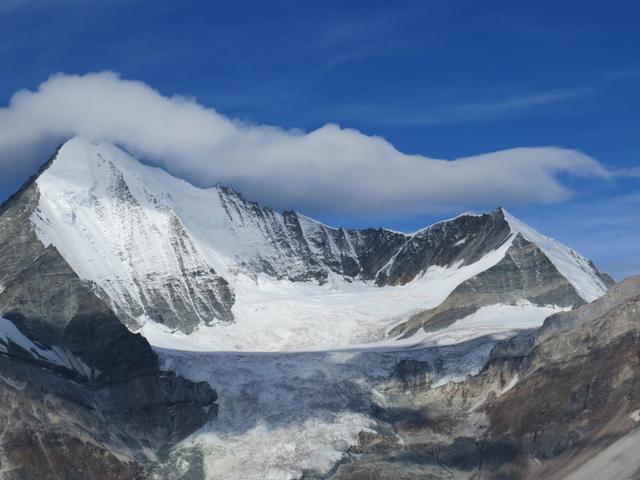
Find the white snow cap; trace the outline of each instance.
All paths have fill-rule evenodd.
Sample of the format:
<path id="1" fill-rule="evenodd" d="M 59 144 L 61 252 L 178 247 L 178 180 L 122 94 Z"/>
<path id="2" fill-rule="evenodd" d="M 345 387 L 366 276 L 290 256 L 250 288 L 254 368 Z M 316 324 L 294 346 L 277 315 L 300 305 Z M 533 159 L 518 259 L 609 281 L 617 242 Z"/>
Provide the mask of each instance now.
<path id="1" fill-rule="evenodd" d="M 607 291 L 607 287 L 597 273 L 590 261 L 579 253 L 556 240 L 540 233 L 512 215 L 502 207 L 501 209 L 505 218 L 514 233 L 519 233 L 527 240 L 540 248 L 563 276 L 573 285 L 577 292 L 585 301 L 590 302 L 600 297 Z"/>

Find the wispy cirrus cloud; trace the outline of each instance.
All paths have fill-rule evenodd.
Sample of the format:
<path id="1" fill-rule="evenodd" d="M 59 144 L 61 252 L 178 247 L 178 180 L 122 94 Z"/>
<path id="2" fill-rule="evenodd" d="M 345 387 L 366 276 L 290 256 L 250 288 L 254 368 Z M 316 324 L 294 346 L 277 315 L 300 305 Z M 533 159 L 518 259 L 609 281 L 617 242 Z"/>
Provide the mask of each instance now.
<path id="1" fill-rule="evenodd" d="M 519 116 L 532 109 L 589 95 L 595 92 L 595 87 L 581 87 L 572 89 L 542 91 L 493 101 L 464 103 L 444 106 L 430 106 L 418 107 L 414 105 L 408 106 L 401 109 L 385 107 L 382 111 L 378 106 L 368 105 L 354 105 L 345 107 L 342 113 L 348 118 L 368 119 L 370 123 L 381 125 L 406 126 L 427 126 L 471 123 Z"/>
<path id="2" fill-rule="evenodd" d="M 631 168 L 616 169 L 611 171 L 612 176 L 617 177 L 623 177 L 621 178 L 627 177 L 640 178 L 640 167 L 629 167 Z"/>
<path id="3" fill-rule="evenodd" d="M 464 119 L 473 120 L 479 120 L 512 114 L 535 107 L 585 96 L 592 93 L 596 90 L 591 87 L 583 87 L 574 89 L 562 90 L 557 90 L 534 93 L 487 103 L 474 103 L 454 106 L 449 109 L 448 115 L 444 115 L 444 120 L 460 121 Z"/>

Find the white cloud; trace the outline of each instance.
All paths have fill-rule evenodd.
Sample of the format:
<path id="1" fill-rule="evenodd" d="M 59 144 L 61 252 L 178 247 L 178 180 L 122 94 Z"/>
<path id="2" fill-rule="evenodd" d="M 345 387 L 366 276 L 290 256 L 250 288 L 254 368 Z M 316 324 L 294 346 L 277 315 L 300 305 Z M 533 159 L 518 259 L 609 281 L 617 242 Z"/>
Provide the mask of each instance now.
<path id="1" fill-rule="evenodd" d="M 613 175 L 617 177 L 631 177 L 640 178 L 640 167 L 629 167 L 631 168 L 620 169 L 613 171 L 612 174 Z"/>
<path id="2" fill-rule="evenodd" d="M 365 135 L 356 130 L 329 124 L 311 132 L 248 124 L 224 116 L 190 98 L 163 96 L 144 83 L 122 79 L 111 71 L 80 76 L 58 74 L 51 77 L 35 91 L 20 91 L 13 96 L 8 107 L 0 110 L 0 161 L 5 172 L 13 158 L 7 152 L 21 151 L 50 140 L 76 135 L 95 140 L 111 141 L 201 186 L 222 182 L 237 187 L 249 197 L 271 205 L 331 214 L 388 216 L 520 203 L 546 203 L 565 200 L 571 193 L 558 177 L 565 175 L 607 177 L 607 172 L 597 161 L 576 151 L 557 148 L 519 148 L 448 161 L 401 153 L 383 138 Z"/>

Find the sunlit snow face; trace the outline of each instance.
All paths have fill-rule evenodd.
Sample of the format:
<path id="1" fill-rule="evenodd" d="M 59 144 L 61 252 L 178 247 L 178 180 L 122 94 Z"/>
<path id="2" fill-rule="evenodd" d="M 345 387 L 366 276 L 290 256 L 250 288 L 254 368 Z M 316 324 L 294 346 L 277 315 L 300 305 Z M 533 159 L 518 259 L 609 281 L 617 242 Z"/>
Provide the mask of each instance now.
<path id="1" fill-rule="evenodd" d="M 108 144 L 95 144 L 77 139 L 65 145 L 54 162 L 37 181 L 41 201 L 31 220 L 42 243 L 55 245 L 79 276 L 96 284 L 119 311 L 133 315 L 131 326 L 142 331 L 154 345 L 197 350 L 304 350 L 342 348 L 385 340 L 390 329 L 415 313 L 438 305 L 462 282 L 496 265 L 506 254 L 514 235 L 470 266 L 432 267 L 405 286 L 378 288 L 370 282 L 348 281 L 328 270 L 327 282 L 320 286 L 317 281 L 292 282 L 285 279 L 307 269 L 303 259 L 276 247 L 273 236 L 284 220 L 278 212 L 263 210 L 256 216 L 254 206 L 235 194 L 219 189 L 199 189 L 160 170 L 143 165 L 118 148 Z M 211 321 L 211 309 L 193 309 L 195 327 L 189 336 L 157 324 L 146 310 L 144 299 L 153 297 L 173 303 L 175 296 L 164 291 L 170 280 L 186 305 L 205 305 L 207 291 L 181 287 L 196 278 L 185 274 L 185 267 L 197 272 L 215 270 L 212 280 L 200 284 L 208 289 L 218 274 L 228 281 L 234 294 L 232 310 L 236 322 L 229 324 Z M 561 244 L 541 235 L 505 213 L 513 232 L 520 233 L 539 246 L 586 300 L 591 300 L 605 290 L 587 260 Z M 301 216 L 302 235 L 312 236 L 325 226 Z M 177 221 L 181 228 L 179 242 L 169 234 Z M 176 244 L 192 245 L 187 253 L 176 250 Z M 176 307 L 176 317 L 184 316 L 184 306 Z M 317 264 L 322 265 L 321 251 L 315 252 Z M 261 270 L 265 264 L 272 270 L 271 275 Z M 539 310 L 540 320 L 547 311 Z"/>

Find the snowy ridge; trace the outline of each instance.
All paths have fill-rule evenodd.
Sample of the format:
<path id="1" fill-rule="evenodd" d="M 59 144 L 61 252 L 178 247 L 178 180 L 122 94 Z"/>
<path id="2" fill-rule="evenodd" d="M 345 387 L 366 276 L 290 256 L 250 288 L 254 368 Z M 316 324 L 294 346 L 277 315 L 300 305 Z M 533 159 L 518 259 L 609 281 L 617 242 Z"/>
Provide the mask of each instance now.
<path id="1" fill-rule="evenodd" d="M 421 228 L 411 233 L 403 234 L 409 237 L 414 237 L 432 228 L 437 225 L 445 223 L 451 222 L 462 217 L 473 216 L 478 217 L 482 215 L 472 211 L 468 211 L 457 215 L 443 220 L 440 220 L 427 226 Z"/>
<path id="2" fill-rule="evenodd" d="M 132 317 L 145 317 L 151 314 L 150 309 L 164 309 L 159 315 L 171 310 L 178 311 L 186 304 L 200 320 L 209 319 L 217 309 L 215 304 L 223 302 L 205 284 L 219 284 L 221 279 L 210 266 L 222 264 L 218 258 L 205 258 L 198 245 L 185 234 L 183 224 L 170 204 L 174 191 L 178 194 L 189 186 L 158 169 L 146 167 L 115 147 L 107 144 L 96 145 L 77 139 L 67 143 L 61 148 L 55 161 L 37 180 L 40 196 L 39 208 L 31 218 L 39 238 L 45 245 L 53 244 L 81 278 L 99 286 L 118 313 L 126 312 Z"/>
<path id="3" fill-rule="evenodd" d="M 106 301 L 132 330 L 140 330 L 156 345 L 196 350 L 322 350 L 385 340 L 388 331 L 414 313 L 439 305 L 460 283 L 498 264 L 504 257 L 517 232 L 538 245 L 588 302 L 607 290 L 588 260 L 558 242 L 539 234 L 503 211 L 507 224 L 498 211 L 491 214 L 464 214 L 405 235 L 385 229 L 356 230 L 330 227 L 291 210 L 280 213 L 244 199 L 240 194 L 224 186 L 200 189 L 159 169 L 143 164 L 114 145 L 75 138 L 62 145 L 55 159 L 36 181 L 40 201 L 30 220 L 44 245 L 54 245 L 74 271 Z"/>
<path id="4" fill-rule="evenodd" d="M 597 273 L 590 261 L 579 253 L 556 240 L 547 236 L 543 235 L 502 209 L 504 216 L 514 233 L 519 233 L 527 240 L 538 246 L 566 279 L 572 284 L 578 293 L 585 301 L 590 302 L 605 294 L 608 288 Z"/>

